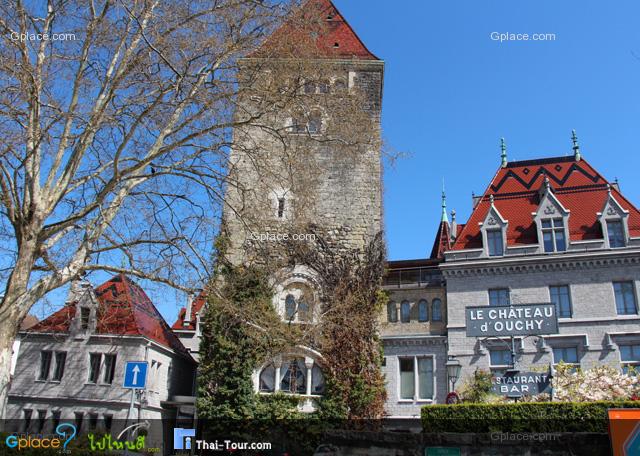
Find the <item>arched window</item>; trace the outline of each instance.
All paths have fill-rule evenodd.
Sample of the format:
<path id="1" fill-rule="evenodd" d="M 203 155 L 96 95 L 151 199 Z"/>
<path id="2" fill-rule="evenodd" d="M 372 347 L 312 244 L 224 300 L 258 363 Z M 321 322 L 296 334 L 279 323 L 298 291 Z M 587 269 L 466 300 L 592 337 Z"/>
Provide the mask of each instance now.
<path id="1" fill-rule="evenodd" d="M 272 362 L 266 365 L 258 374 L 258 383 L 257 388 L 260 393 L 271 393 L 282 392 L 287 394 L 306 395 L 309 390 L 312 396 L 316 396 L 324 394 L 325 388 L 325 378 L 321 366 L 311 357 L 298 355 L 294 357 L 285 357 L 282 361 L 279 368 L 275 368 L 276 364 Z"/>
<path id="2" fill-rule="evenodd" d="M 287 320 L 291 320 L 295 317 L 296 311 L 296 302 L 295 298 L 292 294 L 288 294 L 285 299 L 285 312 L 286 318 Z"/>
<path id="3" fill-rule="evenodd" d="M 286 393 L 297 394 L 306 394 L 306 367 L 303 359 L 299 358 L 290 360 L 281 367 L 280 390 Z"/>
<path id="4" fill-rule="evenodd" d="M 315 134 L 320 133 L 322 126 L 322 116 L 320 112 L 316 110 L 311 112 L 309 116 L 308 129 L 309 134 Z"/>
<path id="5" fill-rule="evenodd" d="M 387 305 L 388 322 L 397 322 L 397 317 L 398 319 L 396 304 L 394 301 L 390 301 Z"/>
<path id="6" fill-rule="evenodd" d="M 406 301 L 402 301 L 401 306 L 401 322 L 406 323 L 410 322 L 410 313 L 411 307 L 409 301 L 404 300 Z"/>
<path id="7" fill-rule="evenodd" d="M 269 364 L 260 372 L 259 381 L 259 392 L 265 392 L 270 393 L 275 391 L 275 368 L 273 364 Z"/>
<path id="8" fill-rule="evenodd" d="M 419 301 L 418 306 L 419 320 L 420 322 L 424 322 L 428 321 L 428 302 L 423 299 Z"/>
<path id="9" fill-rule="evenodd" d="M 325 80 L 321 81 L 320 81 L 318 85 L 318 92 L 321 94 L 325 94 L 329 92 L 329 82 Z"/>
<path id="10" fill-rule="evenodd" d="M 440 299 L 437 298 L 432 301 L 432 321 L 442 321 L 442 303 Z"/>
<path id="11" fill-rule="evenodd" d="M 310 319 L 309 310 L 309 306 L 306 300 L 306 298 L 304 295 L 299 299 L 298 304 L 298 319 L 301 321 L 307 321 Z"/>
<path id="12" fill-rule="evenodd" d="M 339 93 L 345 91 L 347 87 L 347 85 L 344 79 L 343 78 L 339 78 L 334 82 L 335 91 Z"/>

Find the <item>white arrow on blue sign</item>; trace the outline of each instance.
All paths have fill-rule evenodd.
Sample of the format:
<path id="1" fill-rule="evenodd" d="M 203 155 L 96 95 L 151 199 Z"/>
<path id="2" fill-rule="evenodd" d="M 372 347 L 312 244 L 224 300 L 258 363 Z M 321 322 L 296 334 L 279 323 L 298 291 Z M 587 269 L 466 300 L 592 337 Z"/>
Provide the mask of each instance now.
<path id="1" fill-rule="evenodd" d="M 148 368 L 148 362 L 129 361 L 126 362 L 124 378 L 123 387 L 128 388 L 137 389 L 141 389 L 145 387 Z"/>

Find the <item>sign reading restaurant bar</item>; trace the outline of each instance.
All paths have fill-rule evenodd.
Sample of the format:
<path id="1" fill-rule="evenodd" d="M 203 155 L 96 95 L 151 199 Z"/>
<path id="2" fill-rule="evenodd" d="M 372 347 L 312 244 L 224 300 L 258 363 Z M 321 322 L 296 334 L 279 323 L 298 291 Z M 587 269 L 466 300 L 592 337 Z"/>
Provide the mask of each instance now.
<path id="1" fill-rule="evenodd" d="M 551 303 L 534 304 L 503 306 L 484 306 L 466 307 L 466 335 L 472 337 L 519 336 L 550 334 L 558 334 L 558 324 L 555 304 Z"/>
<path id="2" fill-rule="evenodd" d="M 518 397 L 528 395 L 536 395 L 549 391 L 550 385 L 550 377 L 549 373 L 511 371 L 507 371 L 506 374 L 492 377 L 492 390 L 495 394 L 513 396 Z"/>

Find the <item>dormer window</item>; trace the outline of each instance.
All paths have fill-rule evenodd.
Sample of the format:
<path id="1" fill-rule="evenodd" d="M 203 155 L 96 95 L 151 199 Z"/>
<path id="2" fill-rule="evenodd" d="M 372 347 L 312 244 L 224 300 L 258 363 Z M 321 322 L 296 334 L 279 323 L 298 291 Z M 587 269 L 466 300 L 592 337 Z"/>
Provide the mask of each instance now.
<path id="1" fill-rule="evenodd" d="M 494 203 L 494 196 L 490 194 L 489 198 L 490 206 L 483 222 L 479 223 L 482 235 L 484 248 L 484 255 L 491 257 L 497 256 L 501 256 L 505 255 L 506 236 L 508 225 L 508 221 L 503 218 Z"/>
<path id="2" fill-rule="evenodd" d="M 487 229 L 486 233 L 487 237 L 488 251 L 489 256 L 501 256 L 504 254 L 503 235 L 501 229 Z"/>
<path id="3" fill-rule="evenodd" d="M 607 220 L 606 222 L 608 235 L 609 245 L 612 249 L 613 248 L 625 247 L 625 239 L 623 226 L 622 221 L 618 220 Z"/>
<path id="4" fill-rule="evenodd" d="M 541 229 L 543 240 L 544 252 L 557 252 L 566 251 L 567 247 L 564 223 L 562 218 L 541 219 Z"/>
<path id="5" fill-rule="evenodd" d="M 88 307 L 81 307 L 80 312 L 80 326 L 82 330 L 87 330 L 89 329 L 90 317 L 90 308 Z"/>

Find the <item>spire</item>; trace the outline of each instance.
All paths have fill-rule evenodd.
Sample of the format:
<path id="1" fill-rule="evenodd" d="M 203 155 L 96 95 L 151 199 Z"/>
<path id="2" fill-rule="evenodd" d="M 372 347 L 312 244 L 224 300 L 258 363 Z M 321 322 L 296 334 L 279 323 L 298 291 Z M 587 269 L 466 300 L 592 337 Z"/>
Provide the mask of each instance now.
<path id="1" fill-rule="evenodd" d="M 448 219 L 446 207 L 446 195 L 445 190 L 444 179 L 443 177 L 442 190 L 442 204 L 441 202 L 442 209 L 441 222 L 445 222 L 448 223 Z"/>
<path id="2" fill-rule="evenodd" d="M 576 132 L 575 130 L 572 130 L 572 140 L 573 146 L 574 158 L 577 162 L 581 160 L 581 155 L 577 137 Z"/>
<path id="3" fill-rule="evenodd" d="M 501 138 L 501 167 L 504 168 L 507 166 L 507 157 L 506 144 L 504 138 Z"/>

